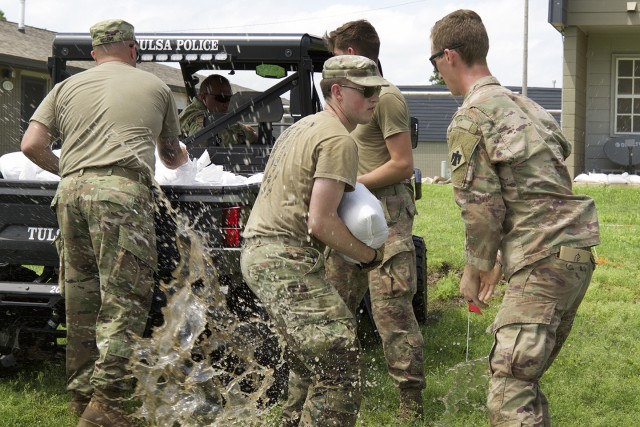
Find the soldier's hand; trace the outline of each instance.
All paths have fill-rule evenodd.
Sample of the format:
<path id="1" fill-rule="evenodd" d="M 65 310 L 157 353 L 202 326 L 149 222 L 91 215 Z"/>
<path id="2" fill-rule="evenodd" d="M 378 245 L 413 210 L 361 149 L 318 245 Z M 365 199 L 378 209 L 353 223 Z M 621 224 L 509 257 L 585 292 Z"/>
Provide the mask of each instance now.
<path id="1" fill-rule="evenodd" d="M 502 265 L 498 262 L 496 262 L 493 269 L 487 272 L 480 272 L 480 287 L 478 297 L 480 300 L 486 303 L 492 296 L 494 292 L 495 287 L 498 282 L 502 277 Z"/>
<path id="2" fill-rule="evenodd" d="M 360 263 L 359 266 L 362 272 L 367 272 L 371 271 L 377 267 L 381 264 L 384 258 L 384 245 L 379 248 L 375 250 L 375 254 L 374 258 L 370 261 L 366 263 Z"/>
<path id="3" fill-rule="evenodd" d="M 464 297 L 467 302 L 475 305 L 480 308 L 488 308 L 487 304 L 480 300 L 479 295 L 479 291 L 481 282 L 480 275 L 480 271 L 471 265 L 470 264 L 466 264 L 460 283 L 460 294 Z"/>

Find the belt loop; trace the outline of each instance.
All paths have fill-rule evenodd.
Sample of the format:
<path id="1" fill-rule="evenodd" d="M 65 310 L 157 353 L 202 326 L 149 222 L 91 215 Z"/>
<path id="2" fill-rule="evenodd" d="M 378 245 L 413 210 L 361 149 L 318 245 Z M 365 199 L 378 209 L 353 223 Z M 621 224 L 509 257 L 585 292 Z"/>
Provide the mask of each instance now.
<path id="1" fill-rule="evenodd" d="M 114 167 L 109 167 L 107 171 L 107 176 L 111 176 L 113 173 Z"/>
<path id="2" fill-rule="evenodd" d="M 81 169 L 80 170 L 78 176 L 81 177 L 84 173 L 85 169 L 83 168 Z"/>

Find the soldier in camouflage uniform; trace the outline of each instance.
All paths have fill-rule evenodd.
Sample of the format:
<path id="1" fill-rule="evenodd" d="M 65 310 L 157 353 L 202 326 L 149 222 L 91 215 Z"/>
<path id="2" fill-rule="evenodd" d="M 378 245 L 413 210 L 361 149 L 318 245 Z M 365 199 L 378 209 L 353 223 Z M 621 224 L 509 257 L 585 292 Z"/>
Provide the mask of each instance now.
<path id="1" fill-rule="evenodd" d="M 412 302 L 417 287 L 415 249 L 412 237 L 413 218 L 417 212 L 412 193 L 406 183 L 413 174 L 413 159 L 410 132 L 410 119 L 405 99 L 397 87 L 390 85 L 383 89 L 373 118 L 369 123 L 358 126 L 353 133 L 359 152 L 358 181 L 366 186 L 382 203 L 390 235 L 385 243 L 385 261 L 367 275 L 335 253 L 327 258 L 327 274 L 354 313 L 357 309 L 368 288 L 370 292 L 373 317 L 382 342 L 388 370 L 400 392 L 400 417 L 405 420 L 421 419 L 423 415 L 422 391 L 425 386 L 423 355 L 424 340 L 413 310 Z M 329 49 L 336 55 L 364 55 L 377 63 L 380 43 L 375 29 L 366 19 L 347 23 L 325 36 Z"/>
<path id="2" fill-rule="evenodd" d="M 177 168 L 189 159 L 178 143 L 179 125 L 176 106 L 170 89 L 154 75 L 136 69 L 137 48 L 133 27 L 123 20 L 107 20 L 91 27 L 93 54 L 98 65 L 57 84 L 42 102 L 32 117 L 21 146 L 24 154 L 44 169 L 62 176 L 52 206 L 57 212 L 60 234 L 57 244 L 60 260 L 60 279 L 66 302 L 68 388 L 72 393 L 71 411 L 81 416 L 78 426 L 113 425 L 132 426 L 120 402 L 130 387 L 127 365 L 133 348 L 134 338 L 143 334 L 151 302 L 154 271 L 156 267 L 156 242 L 151 187 L 154 170 L 156 141 L 161 160 L 168 168 Z M 51 140 L 58 137 L 63 141 L 60 160 L 55 156 L 50 147 Z"/>
<path id="3" fill-rule="evenodd" d="M 327 246 L 358 261 L 363 271 L 373 268 L 382 261 L 383 251 L 368 247 L 353 236 L 336 212 L 344 191 L 352 191 L 356 183 L 358 155 L 356 143 L 349 134 L 358 123 L 365 123 L 371 119 L 381 86 L 388 83 L 377 74 L 375 63 L 363 56 L 333 57 L 326 61 L 320 86 L 326 103 L 325 111 L 304 118 L 286 130 L 278 139 L 270 156 L 259 194 L 243 234 L 245 240 L 241 258 L 242 273 L 249 286 L 263 304 L 286 344 L 286 357 L 290 368 L 289 399 L 283 409 L 281 426 L 351 426 L 355 424 L 361 400 L 360 346 L 357 338 L 355 317 L 326 277 L 323 252 Z M 304 405 L 296 406 L 301 399 Z"/>
<path id="4" fill-rule="evenodd" d="M 223 76 L 214 74 L 207 77 L 201 84 L 198 97 L 194 99 L 192 103 L 183 110 L 179 117 L 183 137 L 187 137 L 202 129 L 205 123 L 205 118 L 210 117 L 212 118 L 219 117 L 227 113 L 232 95 L 230 82 Z M 215 137 L 214 144 L 229 146 L 237 144 L 250 144 L 255 142 L 257 138 L 256 132 L 252 127 L 239 123 L 231 124 L 228 128 L 219 131 Z"/>
<path id="5" fill-rule="evenodd" d="M 448 131 L 449 158 L 456 201 L 461 208 L 466 232 L 466 264 L 460 285 L 461 294 L 470 302 L 484 308 L 502 271 L 509 285 L 492 328 L 495 341 L 489 357 L 491 376 L 488 393 L 488 405 L 491 424 L 497 426 L 550 426 L 548 403 L 539 386 L 539 380 L 554 360 L 568 336 L 577 310 L 589 285 L 595 264 L 590 247 L 599 244 L 599 228 L 594 201 L 588 197 L 572 194 L 572 182 L 565 161 L 572 149 L 551 115 L 530 99 L 513 93 L 499 84 L 487 68 L 488 37 L 481 19 L 473 10 L 458 10 L 437 21 L 431 32 L 433 54 L 430 58 L 454 96 L 464 95 L 464 102 L 453 118 Z"/>

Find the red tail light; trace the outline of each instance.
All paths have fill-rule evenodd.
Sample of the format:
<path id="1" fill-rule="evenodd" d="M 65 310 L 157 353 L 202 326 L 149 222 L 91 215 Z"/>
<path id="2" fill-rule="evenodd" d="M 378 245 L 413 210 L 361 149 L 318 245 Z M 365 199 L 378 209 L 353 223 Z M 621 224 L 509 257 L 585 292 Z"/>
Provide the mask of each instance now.
<path id="1" fill-rule="evenodd" d="M 224 236 L 225 246 L 230 247 L 239 247 L 240 245 L 241 239 L 240 235 L 241 231 L 240 226 L 240 207 L 233 207 L 225 210 L 225 219 Z"/>
<path id="2" fill-rule="evenodd" d="M 226 227 L 236 228 L 240 228 L 240 207 L 235 207 L 231 208 L 225 210 L 225 223 Z"/>
<path id="3" fill-rule="evenodd" d="M 238 229 L 225 229 L 225 245 L 228 247 L 239 247 L 240 245 L 240 230 Z"/>

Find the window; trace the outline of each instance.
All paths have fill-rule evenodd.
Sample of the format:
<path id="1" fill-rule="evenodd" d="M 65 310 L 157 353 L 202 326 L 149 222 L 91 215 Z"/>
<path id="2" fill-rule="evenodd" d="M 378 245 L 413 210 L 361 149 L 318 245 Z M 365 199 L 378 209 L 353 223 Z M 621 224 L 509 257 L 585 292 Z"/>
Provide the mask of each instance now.
<path id="1" fill-rule="evenodd" d="M 618 134 L 633 134 L 640 133 L 640 58 L 621 57 L 616 59 L 615 84 L 615 117 L 614 132 Z"/>
<path id="2" fill-rule="evenodd" d="M 44 98 L 46 94 L 46 80 L 44 79 L 24 76 L 22 77 L 21 102 L 21 132 L 23 135 L 28 126 L 31 117 L 40 103 Z"/>

